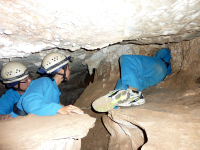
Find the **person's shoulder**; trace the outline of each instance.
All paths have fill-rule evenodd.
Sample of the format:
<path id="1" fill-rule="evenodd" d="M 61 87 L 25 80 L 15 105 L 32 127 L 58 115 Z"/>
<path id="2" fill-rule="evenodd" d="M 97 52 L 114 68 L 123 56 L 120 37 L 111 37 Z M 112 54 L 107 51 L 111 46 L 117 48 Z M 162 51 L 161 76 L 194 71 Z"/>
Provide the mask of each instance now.
<path id="1" fill-rule="evenodd" d="M 4 93 L 7 94 L 14 94 L 19 93 L 11 88 L 9 89 Z"/>
<path id="2" fill-rule="evenodd" d="M 32 93 L 34 91 L 38 91 L 39 90 L 48 88 L 52 81 L 51 80 L 49 77 L 42 77 L 32 80 L 29 86 L 26 91 L 23 95 L 25 96 L 26 95 L 30 95 L 30 93 Z"/>
<path id="3" fill-rule="evenodd" d="M 32 81 L 34 83 L 41 83 L 48 82 L 52 82 L 52 80 L 48 77 L 41 77 L 39 78 L 38 78 Z"/>
<path id="4" fill-rule="evenodd" d="M 31 89 L 33 86 L 33 88 L 41 86 L 45 86 L 51 84 L 52 82 L 52 80 L 48 77 L 40 77 L 40 78 L 33 80 L 32 81 L 30 85 Z"/>
<path id="5" fill-rule="evenodd" d="M 16 91 L 11 88 L 7 90 L 0 98 L 4 98 L 8 97 L 12 98 L 10 97 L 18 97 L 18 99 L 21 95 Z"/>

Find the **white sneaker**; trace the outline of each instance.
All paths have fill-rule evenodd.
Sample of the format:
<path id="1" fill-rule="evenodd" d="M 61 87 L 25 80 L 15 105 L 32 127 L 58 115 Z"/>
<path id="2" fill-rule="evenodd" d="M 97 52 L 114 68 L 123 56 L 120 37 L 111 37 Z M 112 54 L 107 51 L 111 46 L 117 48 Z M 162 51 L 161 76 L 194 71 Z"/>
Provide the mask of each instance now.
<path id="1" fill-rule="evenodd" d="M 113 91 L 112 91 L 107 94 L 106 95 L 99 98 L 92 103 L 93 108 L 97 111 L 100 112 L 107 112 L 107 111 L 112 109 L 116 106 L 117 106 L 118 103 L 123 102 L 123 103 L 128 101 L 129 99 L 129 92 L 126 90 L 115 90 Z"/>
<path id="2" fill-rule="evenodd" d="M 132 91 L 131 89 L 127 89 L 128 93 L 129 91 L 130 97 L 128 100 L 129 101 L 122 102 L 118 102 L 118 105 L 116 106 L 128 106 L 137 105 L 141 105 L 145 103 L 145 100 L 141 91 L 137 92 Z"/>
<path id="3" fill-rule="evenodd" d="M 117 92 L 121 90 L 118 90 L 120 89 L 111 91 L 105 95 L 103 96 L 106 97 L 112 97 L 112 95 L 116 95 L 116 93 L 119 93 Z M 114 93 L 115 93 L 115 94 L 114 94 Z"/>

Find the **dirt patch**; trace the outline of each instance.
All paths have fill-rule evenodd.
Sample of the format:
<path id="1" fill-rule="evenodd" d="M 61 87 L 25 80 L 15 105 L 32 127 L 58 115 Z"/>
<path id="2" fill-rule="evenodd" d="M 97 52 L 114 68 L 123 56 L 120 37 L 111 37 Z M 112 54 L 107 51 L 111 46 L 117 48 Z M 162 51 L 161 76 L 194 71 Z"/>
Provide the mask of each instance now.
<path id="1" fill-rule="evenodd" d="M 102 116 L 103 116 L 107 113 L 95 113 L 91 110 L 84 110 L 84 113 L 88 114 L 92 117 L 96 118 L 95 126 L 91 129 L 89 131 L 88 135 L 85 137 L 81 139 L 81 150 L 107 150 L 108 148 L 108 144 L 110 136 L 109 132 L 107 131 L 102 122 Z"/>

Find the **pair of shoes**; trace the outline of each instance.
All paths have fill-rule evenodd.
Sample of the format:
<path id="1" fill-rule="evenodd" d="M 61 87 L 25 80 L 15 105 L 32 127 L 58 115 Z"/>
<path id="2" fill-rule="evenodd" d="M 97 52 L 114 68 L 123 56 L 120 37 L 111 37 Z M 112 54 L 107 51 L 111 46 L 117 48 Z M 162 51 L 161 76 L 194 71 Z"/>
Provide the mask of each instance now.
<path id="1" fill-rule="evenodd" d="M 125 102 L 119 102 L 117 106 L 128 106 L 137 105 L 141 105 L 145 103 L 145 100 L 143 95 L 141 91 L 137 92 L 138 91 L 134 91 L 130 89 L 127 89 L 128 93 L 129 91 L 130 96 L 129 100 Z"/>
<path id="2" fill-rule="evenodd" d="M 128 91 L 126 90 L 115 90 L 113 91 L 112 91 L 107 94 L 106 95 L 99 98 L 92 103 L 93 108 L 97 111 L 100 112 L 107 112 L 107 111 L 112 109 L 120 103 L 125 102 L 123 103 L 127 102 L 130 96 L 128 95 L 130 95 Z"/>

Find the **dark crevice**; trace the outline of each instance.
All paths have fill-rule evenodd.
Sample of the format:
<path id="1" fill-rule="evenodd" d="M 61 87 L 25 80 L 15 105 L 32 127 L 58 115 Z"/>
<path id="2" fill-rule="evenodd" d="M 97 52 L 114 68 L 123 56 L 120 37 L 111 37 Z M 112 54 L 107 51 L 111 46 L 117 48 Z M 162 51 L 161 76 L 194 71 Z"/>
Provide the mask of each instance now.
<path id="1" fill-rule="evenodd" d="M 60 97 L 60 101 L 64 106 L 72 104 L 73 105 L 83 92 L 87 86 L 88 86 L 90 82 L 92 83 L 94 79 L 94 72 L 91 76 L 89 73 L 88 69 L 87 69 L 76 72 L 71 73 L 70 78 L 70 80 L 66 82 L 59 85 L 59 89 L 61 93 Z"/>

